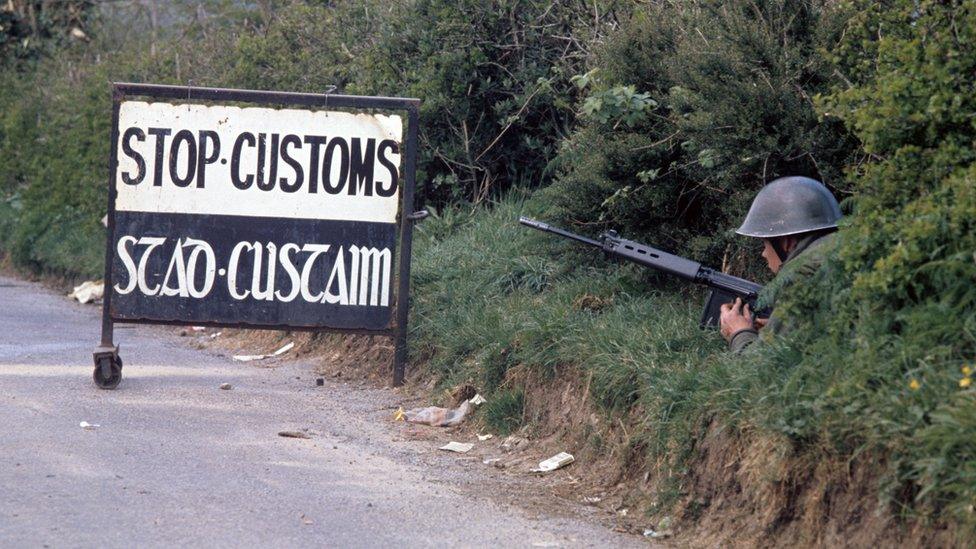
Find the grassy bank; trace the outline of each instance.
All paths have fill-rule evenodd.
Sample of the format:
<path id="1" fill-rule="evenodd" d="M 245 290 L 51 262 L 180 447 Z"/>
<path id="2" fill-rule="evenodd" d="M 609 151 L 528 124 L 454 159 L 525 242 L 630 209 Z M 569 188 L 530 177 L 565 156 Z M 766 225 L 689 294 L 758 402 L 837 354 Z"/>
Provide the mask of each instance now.
<path id="1" fill-rule="evenodd" d="M 725 529 L 740 520 L 738 535 L 749 542 L 868 543 L 874 540 L 926 539 L 934 543 L 960 544 L 971 533 L 967 528 L 941 530 L 946 511 L 937 501 L 965 502 L 955 490 L 965 486 L 965 461 L 972 455 L 968 435 L 972 393 L 958 383 L 965 375 L 955 366 L 921 365 L 905 375 L 897 362 L 857 364 L 845 360 L 846 342 L 825 348 L 826 333 L 814 327 L 738 356 L 730 355 L 716 332 L 703 332 L 696 326 L 704 293 L 628 265 L 614 263 L 575 244 L 518 225 L 518 215 L 545 215 L 545 205 L 537 197 L 514 197 L 480 210 L 450 210 L 418 227 L 414 274 L 413 360 L 425 380 L 432 376 L 444 387 L 473 382 L 490 398 L 481 416 L 489 426 L 504 433 L 521 427 L 545 436 L 568 426 L 578 432 L 561 434 L 595 457 L 612 450 L 628 476 L 647 472 L 651 481 L 637 484 L 655 511 L 674 513 L 688 520 L 710 517 Z M 578 406 L 560 417 L 547 409 L 547 391 L 563 391 L 569 375 L 582 391 Z M 828 326 L 832 319 L 826 310 L 803 325 Z M 593 410 L 601 417 L 599 422 L 576 421 Z M 910 380 L 925 379 L 920 390 Z M 606 446 L 614 436 L 619 447 Z"/>
<path id="2" fill-rule="evenodd" d="M 520 392 L 507 378 L 513 367 L 528 368 L 541 375 L 552 377 L 562 368 L 581 366 L 594 399 L 608 412 L 627 410 L 647 395 L 650 385 L 680 400 L 700 362 L 720 347 L 717 334 L 704 334 L 697 328 L 701 291 L 675 287 L 673 283 L 630 265 L 611 264 L 597 251 L 518 225 L 519 214 L 539 214 L 538 201 L 509 199 L 489 209 L 461 213 L 455 209 L 419 226 L 414 282 L 415 354 L 429 372 L 448 384 L 472 381 L 492 392 Z M 667 383 L 659 383 L 658 377 L 666 373 Z"/>

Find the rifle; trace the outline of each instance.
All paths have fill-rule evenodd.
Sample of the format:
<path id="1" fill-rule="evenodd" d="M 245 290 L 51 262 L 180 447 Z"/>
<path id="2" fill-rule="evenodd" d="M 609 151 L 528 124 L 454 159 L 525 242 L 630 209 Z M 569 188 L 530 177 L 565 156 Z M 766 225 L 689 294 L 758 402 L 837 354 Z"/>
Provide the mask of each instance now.
<path id="1" fill-rule="evenodd" d="M 638 242 L 621 238 L 616 231 L 605 232 L 597 239 L 588 238 L 524 216 L 519 219 L 520 224 L 545 232 L 551 233 L 602 249 L 609 256 L 617 256 L 641 265 L 664 272 L 694 283 L 702 284 L 711 288 L 700 322 L 701 328 L 718 326 L 721 305 L 734 301 L 737 297 L 748 303 L 755 312 L 755 303 L 762 286 L 754 282 L 730 275 L 704 266 L 699 263 L 652 247 Z M 768 316 L 768 311 L 760 311 L 760 316 Z"/>

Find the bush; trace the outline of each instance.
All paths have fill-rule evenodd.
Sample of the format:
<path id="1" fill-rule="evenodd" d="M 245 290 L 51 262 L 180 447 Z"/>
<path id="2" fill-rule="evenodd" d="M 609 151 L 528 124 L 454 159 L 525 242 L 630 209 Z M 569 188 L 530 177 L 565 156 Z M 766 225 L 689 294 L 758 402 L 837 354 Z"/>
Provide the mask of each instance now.
<path id="1" fill-rule="evenodd" d="M 591 43 L 614 27 L 618 11 L 629 9 L 629 1 L 601 0 L 594 3 L 511 0 L 417 0 L 392 3 L 377 29 L 378 38 L 359 61 L 362 71 L 351 90 L 366 94 L 421 97 L 421 141 L 418 176 L 422 196 L 432 205 L 497 198 L 513 186 L 540 186 L 547 182 L 548 166 L 561 138 L 567 135 L 574 120 L 573 105 L 578 91 L 569 81 L 582 68 Z"/>
<path id="2" fill-rule="evenodd" d="M 804 329 L 789 345 L 800 354 L 794 369 L 776 366 L 791 383 L 784 384 L 781 400 L 805 408 L 786 432 L 797 440 L 818 443 L 843 456 L 861 454 L 878 456 L 877 473 L 885 488 L 884 497 L 903 512 L 935 519 L 951 517 L 967 526 L 963 538 L 976 534 L 972 504 L 976 497 L 976 470 L 971 459 L 976 453 L 976 391 L 970 386 L 976 352 L 976 255 L 976 153 L 973 148 L 976 132 L 972 114 L 976 109 L 976 5 L 972 2 L 920 2 L 901 0 L 877 3 L 858 0 L 844 4 L 848 20 L 831 55 L 841 73 L 857 77 L 822 99 L 826 111 L 843 119 L 864 143 L 867 161 L 851 168 L 855 212 L 844 232 L 839 254 L 811 287 L 796 293 L 780 308 Z"/>
<path id="3" fill-rule="evenodd" d="M 823 27 L 832 21 L 825 1 L 738 0 L 731 2 L 654 2 L 640 7 L 598 53 L 589 72 L 575 82 L 590 94 L 582 104 L 583 125 L 565 144 L 559 159 L 561 177 L 548 191 L 557 217 L 593 231 L 611 226 L 675 252 L 742 270 L 746 264 L 739 253 L 749 242 L 731 236 L 756 191 L 769 180 L 785 175 L 810 175 L 843 192 L 842 169 L 855 148 L 842 125 L 835 120 L 820 120 L 810 97 L 828 89 L 830 68 L 818 53 Z"/>
<path id="4" fill-rule="evenodd" d="M 42 57 L 70 45 L 87 39 L 86 31 L 90 32 L 96 18 L 95 2 L 91 0 L 61 0 L 57 2 L 51 2 L 40 0 L 8 0 L 0 9 L 0 67 L 6 70 L 21 69 Z"/>
<path id="5" fill-rule="evenodd" d="M 104 72 L 96 70 L 85 75 L 72 78 L 53 78 L 53 71 L 40 73 L 20 88 L 26 97 L 3 114 L 3 131 L 0 135 L 0 151 L 10 160 L 2 183 L 10 201 L 18 206 L 10 211 L 17 217 L 5 239 L 7 251 L 16 263 L 33 269 L 68 275 L 97 276 L 101 271 L 105 232 L 99 221 L 105 212 L 107 169 L 110 106 Z M 46 82 L 42 90 L 27 87 Z"/>
<path id="6" fill-rule="evenodd" d="M 367 38 L 378 33 L 379 22 L 389 9 L 384 2 L 358 0 L 336 2 L 323 5 L 293 2 L 279 9 L 274 17 L 261 32 L 241 32 L 235 42 L 212 72 L 219 74 L 224 85 L 242 88 L 317 93 L 349 93 L 349 84 L 360 77 L 364 52 L 373 42 Z M 227 70 L 221 71 L 219 64 L 226 66 Z"/>
<path id="7" fill-rule="evenodd" d="M 976 344 L 976 293 L 973 288 L 976 241 L 976 129 L 972 114 L 976 108 L 976 7 L 972 2 L 917 2 L 895 1 L 876 21 L 900 17 L 891 34 L 878 35 L 876 73 L 870 82 L 836 94 L 833 105 L 858 133 L 872 159 L 857 170 L 858 212 L 842 256 L 844 277 L 850 285 L 850 302 L 832 322 L 832 334 L 848 333 L 854 357 L 890 374 L 885 387 L 894 393 L 915 377 L 923 387 L 898 408 L 904 423 L 892 423 L 872 442 L 895 454 L 899 481 L 914 484 L 922 513 L 938 513 L 944 506 L 975 529 L 971 503 L 976 500 L 976 480 L 970 456 L 976 455 L 975 393 L 968 385 Z M 882 438 L 886 432 L 908 438 L 907 444 L 895 444 Z M 855 50 L 862 45 L 852 36 L 844 46 Z M 873 419 L 884 420 L 886 415 L 881 407 Z M 853 5 L 868 11 L 860 1 Z"/>

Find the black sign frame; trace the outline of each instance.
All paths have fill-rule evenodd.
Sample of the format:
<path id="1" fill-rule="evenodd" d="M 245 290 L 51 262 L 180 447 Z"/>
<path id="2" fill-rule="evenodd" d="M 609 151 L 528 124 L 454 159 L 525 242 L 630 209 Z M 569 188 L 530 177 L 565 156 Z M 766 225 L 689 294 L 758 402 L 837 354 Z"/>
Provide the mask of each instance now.
<path id="1" fill-rule="evenodd" d="M 118 164 L 119 116 L 121 103 L 132 98 L 189 101 L 222 101 L 274 106 L 294 106 L 394 111 L 407 112 L 407 123 L 405 145 L 402 162 L 402 183 L 398 216 L 398 241 L 396 253 L 397 275 L 393 324 L 378 330 L 303 326 L 191 321 L 193 325 L 213 327 L 324 332 L 394 337 L 395 343 L 393 370 L 393 386 L 403 384 L 407 360 L 407 336 L 413 223 L 423 217 L 423 212 L 414 212 L 415 179 L 420 100 L 413 98 L 379 97 L 302 93 L 113 82 L 111 87 L 113 103 L 109 171 L 108 208 L 104 274 L 106 290 L 103 299 L 101 341 L 94 353 L 95 368 L 94 379 L 99 388 L 114 389 L 120 381 L 122 364 L 114 337 L 114 323 L 172 325 L 187 325 L 190 321 L 117 318 L 112 316 L 111 305 L 115 254 L 116 182 Z"/>

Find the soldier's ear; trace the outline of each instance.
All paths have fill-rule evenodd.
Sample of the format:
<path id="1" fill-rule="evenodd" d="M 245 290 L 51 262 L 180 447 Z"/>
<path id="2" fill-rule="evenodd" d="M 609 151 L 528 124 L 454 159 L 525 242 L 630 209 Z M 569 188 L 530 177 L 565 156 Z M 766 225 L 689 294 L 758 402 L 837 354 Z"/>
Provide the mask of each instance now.
<path id="1" fill-rule="evenodd" d="M 792 248 L 786 248 L 789 244 L 789 237 L 774 237 L 767 239 L 772 249 L 781 263 L 785 262 L 788 255 Z"/>
<path id="2" fill-rule="evenodd" d="M 797 246 L 799 242 L 799 238 L 795 235 L 790 235 L 788 236 L 782 237 L 782 241 L 781 245 L 784 250 L 787 254 L 791 253 Z"/>
<path id="3" fill-rule="evenodd" d="M 794 235 L 790 237 L 790 250 L 791 252 L 796 249 L 796 247 L 800 245 L 800 237 L 795 235 Z"/>

